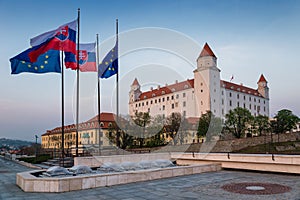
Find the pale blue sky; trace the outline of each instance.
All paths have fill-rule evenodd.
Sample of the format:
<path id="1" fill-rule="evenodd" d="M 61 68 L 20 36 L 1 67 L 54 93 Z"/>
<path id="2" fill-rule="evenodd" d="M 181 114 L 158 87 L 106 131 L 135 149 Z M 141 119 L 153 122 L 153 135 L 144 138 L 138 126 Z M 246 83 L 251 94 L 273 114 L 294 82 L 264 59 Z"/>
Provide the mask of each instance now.
<path id="1" fill-rule="evenodd" d="M 234 74 L 234 82 L 256 88 L 256 82 L 262 72 L 269 82 L 270 92 L 270 113 L 272 117 L 278 110 L 285 108 L 291 109 L 295 114 L 300 115 L 299 101 L 300 97 L 299 87 L 300 83 L 299 75 L 300 59 L 300 1 L 278 0 L 269 1 L 263 0 L 240 1 L 236 0 L 219 1 L 183 0 L 125 0 L 113 1 L 89 0 L 81 1 L 77 0 L 67 1 L 0 0 L 0 22 L 1 26 L 0 39 L 1 48 L 0 59 L 0 137 L 27 139 L 33 141 L 35 134 L 41 135 L 47 130 L 61 125 L 61 109 L 60 74 L 48 74 L 40 75 L 30 74 L 10 75 L 10 66 L 9 59 L 29 47 L 29 39 L 41 33 L 48 31 L 73 20 L 77 17 L 77 8 L 81 8 L 81 23 L 80 42 L 94 42 L 96 33 L 100 33 L 100 41 L 107 41 L 101 50 L 101 57 L 113 46 L 115 30 L 115 19 L 119 18 L 119 29 L 120 33 L 133 31 L 138 40 L 146 37 L 139 29 L 146 27 L 154 27 L 163 28 L 162 32 L 173 32 L 175 36 L 179 35 L 195 43 L 187 52 L 191 56 L 192 66 L 166 52 L 159 52 L 150 50 L 133 53 L 120 59 L 120 70 L 122 107 L 121 112 L 126 112 L 129 87 L 135 75 L 145 87 L 155 83 L 173 83 L 174 79 L 183 80 L 194 77 L 192 71 L 196 64 L 195 60 L 205 42 L 209 44 L 218 58 L 218 66 L 222 70 L 221 77 L 227 81 Z M 83 121 L 93 117 L 96 113 L 94 97 L 96 78 L 94 73 L 81 74 L 81 90 L 80 120 Z M 66 109 L 66 124 L 74 123 L 73 99 L 75 73 L 67 70 L 65 87 Z M 113 94 L 114 78 L 102 82 L 102 111 L 113 111 L 111 104 L 111 98 Z M 136 43 L 133 39 L 126 41 L 130 37 L 125 34 L 120 39 L 120 52 L 129 42 Z M 170 48 L 189 48 L 179 41 L 174 41 Z M 157 43 L 164 41 L 166 37 L 161 36 L 161 41 L 152 41 L 158 37 L 151 35 L 147 38 L 150 42 Z M 150 66 L 151 60 L 158 64 L 163 65 L 162 72 L 152 69 L 161 69 L 158 65 Z M 166 77 L 163 73 L 174 72 L 171 77 Z M 150 68 L 152 76 L 144 76 Z"/>

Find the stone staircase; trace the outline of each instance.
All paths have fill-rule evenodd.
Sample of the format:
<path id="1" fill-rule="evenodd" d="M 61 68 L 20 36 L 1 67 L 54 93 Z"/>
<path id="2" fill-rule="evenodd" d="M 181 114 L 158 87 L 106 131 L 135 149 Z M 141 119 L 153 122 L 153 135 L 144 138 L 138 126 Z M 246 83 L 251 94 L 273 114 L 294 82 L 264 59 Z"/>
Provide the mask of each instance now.
<path id="1" fill-rule="evenodd" d="M 71 157 L 65 157 L 64 159 L 60 158 L 56 158 L 47 160 L 46 162 L 42 162 L 41 164 L 38 164 L 36 165 L 42 168 L 47 169 L 53 166 L 59 166 L 68 167 L 72 167 L 74 164 L 74 159 Z"/>

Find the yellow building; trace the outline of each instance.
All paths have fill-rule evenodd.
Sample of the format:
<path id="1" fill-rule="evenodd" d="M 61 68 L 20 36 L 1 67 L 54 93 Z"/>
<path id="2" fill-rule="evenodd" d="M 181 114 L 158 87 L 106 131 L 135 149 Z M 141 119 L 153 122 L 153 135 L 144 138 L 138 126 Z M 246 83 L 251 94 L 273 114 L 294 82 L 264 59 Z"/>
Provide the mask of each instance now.
<path id="1" fill-rule="evenodd" d="M 98 115 L 87 121 L 79 124 L 78 131 L 78 142 L 79 146 L 90 145 L 97 145 L 106 146 L 110 146 L 109 141 L 107 137 L 104 136 L 108 135 L 112 131 L 112 127 L 114 127 L 115 121 L 115 115 L 111 113 L 101 113 L 100 118 L 101 124 L 100 122 L 101 131 L 100 138 L 99 134 Z M 42 148 L 47 149 L 57 149 L 61 148 L 62 134 L 62 127 L 58 127 L 48 131 L 41 136 L 41 143 Z M 76 142 L 76 124 L 66 125 L 64 128 L 64 148 L 66 149 L 75 148 Z"/>

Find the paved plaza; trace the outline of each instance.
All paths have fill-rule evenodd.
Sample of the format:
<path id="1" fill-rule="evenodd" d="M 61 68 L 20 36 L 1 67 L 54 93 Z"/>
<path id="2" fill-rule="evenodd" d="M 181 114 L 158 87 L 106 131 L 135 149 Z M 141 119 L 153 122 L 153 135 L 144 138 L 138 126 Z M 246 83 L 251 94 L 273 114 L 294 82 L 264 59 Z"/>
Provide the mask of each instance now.
<path id="1" fill-rule="evenodd" d="M 218 199 L 222 200 L 227 199 L 249 199 L 253 199 L 257 200 L 262 199 L 276 199 L 281 200 L 285 199 L 290 200 L 300 200 L 300 176 L 296 175 L 251 172 L 222 170 L 218 172 L 214 172 L 157 180 L 107 187 L 85 190 L 63 193 L 24 193 L 16 184 L 16 173 L 31 170 L 14 162 L 0 158 L 0 199 L 8 200 L 29 199 L 47 199 L 51 200 L 62 199 L 79 199 L 83 200 L 102 199 L 142 200 L 145 199 L 153 200 L 168 199 L 209 199 L 213 200 Z M 255 195 L 234 193 L 223 190 L 222 187 L 227 184 L 240 183 L 246 183 L 244 182 L 257 183 L 279 184 L 291 188 L 290 191 L 281 194 L 263 195 Z"/>

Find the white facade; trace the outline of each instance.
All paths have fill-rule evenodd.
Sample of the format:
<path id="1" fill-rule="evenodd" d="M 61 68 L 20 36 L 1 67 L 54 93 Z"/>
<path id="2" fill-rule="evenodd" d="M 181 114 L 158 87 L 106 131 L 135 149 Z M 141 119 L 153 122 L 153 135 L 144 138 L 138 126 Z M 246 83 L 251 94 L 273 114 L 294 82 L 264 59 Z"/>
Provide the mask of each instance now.
<path id="1" fill-rule="evenodd" d="M 269 116 L 269 89 L 267 85 L 267 81 L 262 74 L 258 82 L 258 88 L 254 89 L 230 82 L 220 80 L 220 74 L 221 70 L 217 67 L 217 58 L 207 44 L 205 44 L 197 60 L 197 67 L 194 71 L 194 79 L 190 79 L 178 83 L 177 80 L 174 84 L 161 87 L 159 86 L 155 89 L 151 88 L 151 90 L 144 92 L 140 91 L 140 85 L 136 78 L 132 84 L 129 94 L 129 114 L 133 116 L 135 112 L 149 112 L 150 116 L 160 115 L 167 116 L 174 112 L 178 112 L 187 118 L 192 117 L 199 117 L 208 111 L 213 112 L 215 116 L 225 118 L 225 115 L 231 110 L 237 107 L 247 108 L 253 116 L 262 115 Z"/>

